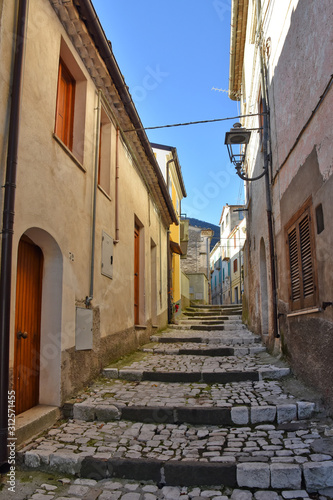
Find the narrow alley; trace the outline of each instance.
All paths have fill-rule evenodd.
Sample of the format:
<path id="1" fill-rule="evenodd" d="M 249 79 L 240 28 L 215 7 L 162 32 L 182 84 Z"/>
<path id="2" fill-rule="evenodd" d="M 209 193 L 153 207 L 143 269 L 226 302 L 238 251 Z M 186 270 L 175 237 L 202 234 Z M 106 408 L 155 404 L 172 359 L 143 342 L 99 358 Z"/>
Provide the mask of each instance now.
<path id="1" fill-rule="evenodd" d="M 328 499 L 333 497 L 333 423 L 325 414 L 320 400 L 293 377 L 288 366 L 282 361 L 269 355 L 257 337 L 242 325 L 239 306 L 190 306 L 178 322 L 161 333 L 152 336 L 150 344 L 106 368 L 101 379 L 64 405 L 65 418 L 18 451 L 22 474 L 36 481 L 40 478 L 40 484 L 29 481 L 17 484 L 17 500 L 67 499 L 122 500 L 190 499 L 237 500 Z M 9 493 L 3 490 L 0 494 L 2 500 Z"/>

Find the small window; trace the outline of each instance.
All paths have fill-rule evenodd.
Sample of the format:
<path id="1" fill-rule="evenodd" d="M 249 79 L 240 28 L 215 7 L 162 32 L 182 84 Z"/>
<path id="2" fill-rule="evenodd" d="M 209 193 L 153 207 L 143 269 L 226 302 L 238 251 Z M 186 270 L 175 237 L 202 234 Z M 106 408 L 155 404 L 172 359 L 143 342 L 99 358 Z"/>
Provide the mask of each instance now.
<path id="1" fill-rule="evenodd" d="M 64 144 L 72 151 L 73 145 L 73 135 L 74 113 L 75 85 L 75 80 L 63 61 L 60 59 L 59 65 L 58 82 L 57 103 L 56 114 L 55 133 Z"/>
<path id="2" fill-rule="evenodd" d="M 324 229 L 324 218 L 322 204 L 319 204 L 316 208 L 316 218 L 317 230 L 317 234 L 320 234 Z"/>
<path id="3" fill-rule="evenodd" d="M 56 106 L 55 127 L 54 129 L 55 135 L 61 142 L 74 156 L 83 166 L 84 148 L 85 118 L 86 114 L 86 95 L 87 81 L 74 56 L 63 39 L 61 41 L 60 50 L 58 76 Z"/>
<path id="4" fill-rule="evenodd" d="M 287 228 L 287 240 L 290 278 L 289 284 L 290 290 L 290 304 L 292 310 L 302 309 L 316 304 L 316 284 L 314 258 L 314 254 L 310 208 L 307 208 L 297 220 Z"/>
<path id="5" fill-rule="evenodd" d="M 236 258 L 233 262 L 233 269 L 234 273 L 236 273 L 238 269 L 238 261 Z"/>

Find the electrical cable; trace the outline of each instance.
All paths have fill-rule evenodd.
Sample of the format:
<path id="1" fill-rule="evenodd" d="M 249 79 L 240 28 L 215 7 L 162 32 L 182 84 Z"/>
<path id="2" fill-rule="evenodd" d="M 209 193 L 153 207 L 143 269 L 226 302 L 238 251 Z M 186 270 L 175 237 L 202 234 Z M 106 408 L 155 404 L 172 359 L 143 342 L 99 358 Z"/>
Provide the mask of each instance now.
<path id="1" fill-rule="evenodd" d="M 197 121 L 181 123 L 164 125 L 161 126 L 147 127 L 136 128 L 125 130 L 124 133 L 140 131 L 141 130 L 149 130 L 165 128 L 174 127 L 185 126 L 197 124 L 202 124 L 209 123 L 218 122 L 237 119 L 242 118 L 256 116 L 260 116 L 265 114 L 267 113 L 258 113 L 254 114 L 250 113 L 252 114 L 234 116 L 232 117 L 221 118 L 208 120 Z M 256 129 L 250 129 L 253 130 L 258 130 Z"/>

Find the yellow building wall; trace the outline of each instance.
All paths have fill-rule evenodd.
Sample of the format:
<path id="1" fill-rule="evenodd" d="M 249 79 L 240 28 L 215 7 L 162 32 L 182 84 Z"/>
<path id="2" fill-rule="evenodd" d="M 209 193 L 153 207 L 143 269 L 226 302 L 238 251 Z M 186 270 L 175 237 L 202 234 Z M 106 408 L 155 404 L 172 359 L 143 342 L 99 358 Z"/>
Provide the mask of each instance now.
<path id="1" fill-rule="evenodd" d="M 181 282 L 180 259 L 180 255 L 173 253 L 172 264 L 172 272 L 173 294 L 173 302 L 177 302 L 181 300 Z M 175 224 L 170 225 L 170 236 L 172 241 L 176 243 L 180 244 L 180 226 Z M 177 210 L 177 195 L 175 187 L 172 182 L 172 201 L 176 212 Z"/>

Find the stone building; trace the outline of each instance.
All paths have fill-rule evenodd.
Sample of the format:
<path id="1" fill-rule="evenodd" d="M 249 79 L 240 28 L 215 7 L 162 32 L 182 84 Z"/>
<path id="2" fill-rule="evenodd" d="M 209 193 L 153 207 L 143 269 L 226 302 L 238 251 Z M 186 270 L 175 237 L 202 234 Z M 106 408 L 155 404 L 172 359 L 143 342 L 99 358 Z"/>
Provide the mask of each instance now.
<path id="1" fill-rule="evenodd" d="M 252 330 L 262 335 L 268 346 L 282 351 L 288 358 L 295 373 L 318 389 L 333 406 L 333 374 L 331 367 L 333 352 L 333 279 L 332 258 L 333 210 L 332 199 L 333 185 L 331 116 L 333 105 L 332 79 L 333 55 L 332 47 L 333 29 L 333 3 L 329 0 L 314 1 L 310 0 L 232 0 L 230 75 L 229 98 L 240 101 L 242 115 L 251 115 L 242 119 L 242 126 L 252 131 L 241 176 L 258 179 L 247 183 L 246 189 L 248 242 L 246 251 L 244 317 Z"/>
<path id="2" fill-rule="evenodd" d="M 189 279 L 189 288 L 190 300 L 200 303 L 206 304 L 210 303 L 210 265 L 209 261 L 210 251 L 210 243 L 215 231 L 211 229 L 205 229 L 189 224 L 188 233 L 187 255 L 186 259 L 181 259 L 181 266 L 182 270 Z"/>
<path id="3" fill-rule="evenodd" d="M 0 4 L 0 47 L 1 67 L 0 94 L 0 174 L 1 180 L 0 203 L 3 217 L 1 287 L 1 345 L 10 345 L 1 354 L 1 387 L 6 389 L 10 369 L 10 383 L 16 391 L 16 413 L 22 413 L 43 404 L 52 409 L 61 406 L 67 398 L 99 373 L 109 360 L 118 358 L 149 339 L 152 329 L 166 326 L 168 298 L 167 279 L 168 226 L 179 223 L 167 187 L 123 77 L 90 0 L 33 0 L 26 11 L 26 1 L 2 0 Z M 7 200 L 15 195 L 15 219 L 8 210 Z M 13 74 L 15 53 L 23 56 L 17 64 L 20 72 Z M 16 164 L 15 143 L 17 143 L 17 170 L 13 178 L 13 168 Z M 9 121 L 11 105 L 14 110 Z"/>

